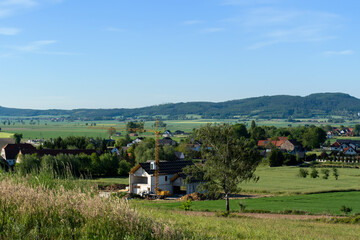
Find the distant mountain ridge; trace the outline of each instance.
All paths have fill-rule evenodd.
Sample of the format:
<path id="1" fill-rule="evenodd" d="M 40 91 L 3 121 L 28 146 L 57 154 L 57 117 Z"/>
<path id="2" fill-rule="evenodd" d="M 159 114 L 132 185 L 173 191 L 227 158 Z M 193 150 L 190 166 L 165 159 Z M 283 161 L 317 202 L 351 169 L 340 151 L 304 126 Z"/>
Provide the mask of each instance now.
<path id="1" fill-rule="evenodd" d="M 248 116 L 268 118 L 307 117 L 323 117 L 331 115 L 348 116 L 356 116 L 360 109 L 360 99 L 354 97 L 343 93 L 317 93 L 303 97 L 286 95 L 264 96 L 216 103 L 212 102 L 188 102 L 172 103 L 154 106 L 130 109 L 123 108 L 115 109 L 84 109 L 62 110 L 53 109 L 45 110 L 22 109 L 12 108 L 0 107 L 0 116 L 19 116 L 28 117 L 44 115 L 62 116 L 66 115 L 74 119 L 78 118 L 97 119 L 108 119 L 121 116 L 125 118 L 129 117 L 163 115 L 168 115 L 171 119 L 182 118 L 188 114 L 195 114 L 200 115 L 204 118 L 231 118 L 235 116 Z"/>

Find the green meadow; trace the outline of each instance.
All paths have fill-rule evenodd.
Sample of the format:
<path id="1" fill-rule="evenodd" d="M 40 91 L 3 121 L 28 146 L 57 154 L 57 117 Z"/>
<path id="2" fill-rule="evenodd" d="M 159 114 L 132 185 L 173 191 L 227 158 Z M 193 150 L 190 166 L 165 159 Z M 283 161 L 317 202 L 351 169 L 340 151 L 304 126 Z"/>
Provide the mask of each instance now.
<path id="1" fill-rule="evenodd" d="M 230 209 L 233 211 L 239 211 L 240 209 L 239 203 L 245 205 L 246 210 L 255 211 L 253 210 L 275 213 L 280 213 L 294 211 L 299 211 L 311 214 L 318 214 L 339 215 L 343 214 L 340 210 L 341 206 L 351 207 L 354 213 L 360 213 L 360 205 L 358 204 L 360 200 L 360 192 L 333 192 L 329 193 L 313 194 L 285 196 L 267 197 L 243 199 L 230 199 Z M 204 201 L 193 201 L 190 208 L 194 211 L 225 211 L 225 200 L 206 200 Z M 158 209 L 175 210 L 179 210 L 182 203 L 181 201 L 146 201 L 137 201 L 133 204 L 138 205 L 138 204 Z"/>
<path id="2" fill-rule="evenodd" d="M 29 125 L 29 120 L 25 120 L 25 125 L 18 121 L 12 121 L 10 125 L 0 122 L 1 132 L 0 138 L 8 137 L 15 133 L 23 133 L 23 139 L 32 139 L 43 138 L 47 139 L 51 138 L 72 136 L 101 137 L 108 137 L 107 128 L 113 127 L 124 136 L 125 132 L 125 122 L 121 122 L 113 120 L 103 121 L 85 121 L 63 122 L 54 122 L 47 120 L 34 121 L 34 125 Z M 180 130 L 190 133 L 194 129 L 198 128 L 209 123 L 243 123 L 249 126 L 252 120 L 253 119 L 202 119 L 197 115 L 193 115 L 191 120 L 163 120 L 167 124 L 166 129 L 173 131 Z M 323 122 L 312 122 L 307 119 L 303 119 L 299 122 L 292 123 L 283 119 L 261 120 L 255 120 L 258 125 L 274 126 L 279 127 L 288 127 L 288 125 L 297 126 L 309 124 L 309 125 L 313 124 L 317 125 L 326 124 Z M 145 129 L 154 129 L 154 122 L 150 121 L 145 123 Z M 141 136 L 153 136 L 153 133 L 142 133 Z M 96 126 L 92 127 L 89 125 L 96 122 Z M 174 140 L 181 140 L 180 136 Z M 323 119 L 318 119 L 319 121 L 323 121 Z M 7 118 L 2 117 L 3 120 Z"/>
<path id="3" fill-rule="evenodd" d="M 331 174 L 329 179 L 322 179 L 321 168 L 317 168 L 321 177 L 314 179 L 309 177 L 305 178 L 301 178 L 297 176 L 300 168 L 298 167 L 271 167 L 259 166 L 255 174 L 260 177 L 258 182 L 248 182 L 241 184 L 242 190 L 244 192 L 280 194 L 294 194 L 311 193 L 331 191 L 356 190 L 360 190 L 359 180 L 360 182 L 360 169 L 352 168 L 339 168 L 338 170 L 340 175 L 337 181 Z M 305 168 L 310 172 L 312 168 Z"/>
<path id="4" fill-rule="evenodd" d="M 275 218 L 267 219 L 261 219 L 237 216 L 231 217 L 227 217 L 207 216 L 200 213 L 192 212 L 182 212 L 171 210 L 158 209 L 156 210 L 151 210 L 146 206 L 138 208 L 138 211 L 148 217 L 172 224 L 178 229 L 191 233 L 193 239 L 265 239 L 269 240 L 278 239 L 289 239 L 293 240 L 314 239 L 329 239 L 333 240 L 342 239 L 347 239 L 352 240 L 359 239 L 360 224 L 337 224 L 314 221 L 295 220 Z"/>

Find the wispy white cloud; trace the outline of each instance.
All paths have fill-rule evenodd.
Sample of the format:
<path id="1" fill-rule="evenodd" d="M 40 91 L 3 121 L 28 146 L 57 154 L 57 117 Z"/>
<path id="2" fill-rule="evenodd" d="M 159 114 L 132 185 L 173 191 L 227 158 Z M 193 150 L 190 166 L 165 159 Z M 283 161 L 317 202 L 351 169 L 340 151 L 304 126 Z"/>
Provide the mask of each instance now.
<path id="1" fill-rule="evenodd" d="M 52 40 L 40 40 L 42 41 L 38 41 L 32 42 L 26 45 L 20 46 L 19 46 L 10 47 L 18 51 L 27 52 L 39 52 L 43 47 L 54 44 L 58 41 Z"/>
<path id="2" fill-rule="evenodd" d="M 114 32 L 124 32 L 124 29 L 119 28 L 115 27 L 109 27 L 105 28 L 105 31 Z"/>
<path id="3" fill-rule="evenodd" d="M 276 44 L 284 43 L 307 42 L 318 42 L 336 38 L 335 30 L 339 25 L 340 17 L 335 14 L 324 12 L 307 11 L 296 9 L 282 9 L 271 7 L 262 8 L 248 9 L 243 16 L 222 20 L 225 22 L 235 23 L 252 38 L 253 43 L 247 48 L 252 49 L 256 49 Z"/>
<path id="4" fill-rule="evenodd" d="M 9 36 L 13 35 L 17 35 L 21 30 L 16 28 L 0 28 L 0 35 L 5 35 Z"/>
<path id="5" fill-rule="evenodd" d="M 10 6 L 23 7 L 32 7 L 38 5 L 38 2 L 33 0 L 2 0 L 4 1 L 0 1 L 0 6 L 4 6 L 6 7 Z"/>
<path id="6" fill-rule="evenodd" d="M 223 28 L 208 28 L 204 29 L 200 32 L 205 33 L 213 33 L 220 32 L 226 30 Z"/>
<path id="7" fill-rule="evenodd" d="M 31 9 L 40 5 L 51 4 L 57 4 L 63 2 L 63 0 L 0 0 L 0 18 L 4 18 L 12 16 L 18 13 L 19 12 L 26 10 Z"/>
<path id="8" fill-rule="evenodd" d="M 327 55 L 353 55 L 355 52 L 352 50 L 343 50 L 341 51 L 325 51 L 324 54 Z"/>
<path id="9" fill-rule="evenodd" d="M 39 40 L 41 41 L 37 41 L 31 42 L 25 45 L 13 46 L 9 46 L 8 48 L 16 51 L 17 53 L 18 54 L 13 53 L 16 55 L 22 53 L 44 54 L 47 55 L 78 55 L 75 53 L 59 51 L 51 51 L 45 50 L 50 46 L 55 44 L 58 42 L 55 40 Z"/>
<path id="10" fill-rule="evenodd" d="M 188 21 L 184 21 L 183 24 L 186 25 L 191 25 L 200 24 L 204 22 L 200 20 L 186 20 Z"/>

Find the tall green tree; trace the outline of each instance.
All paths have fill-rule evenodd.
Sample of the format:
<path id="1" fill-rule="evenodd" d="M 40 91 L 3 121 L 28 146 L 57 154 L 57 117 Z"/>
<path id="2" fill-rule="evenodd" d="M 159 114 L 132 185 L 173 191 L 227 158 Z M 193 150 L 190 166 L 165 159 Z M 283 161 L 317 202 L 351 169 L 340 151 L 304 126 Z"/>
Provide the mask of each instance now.
<path id="1" fill-rule="evenodd" d="M 13 136 L 13 140 L 14 139 L 16 144 L 20 144 L 22 137 L 23 139 L 23 134 L 17 133 L 16 132 Z"/>
<path id="2" fill-rule="evenodd" d="M 116 129 L 114 127 L 110 127 L 107 131 L 107 132 L 109 135 L 110 136 L 114 135 L 116 133 Z"/>
<path id="3" fill-rule="evenodd" d="M 320 145 L 324 143 L 326 139 L 326 135 L 325 131 L 321 128 L 313 126 L 306 130 L 302 137 L 302 143 L 305 148 L 310 149 L 320 147 Z"/>
<path id="4" fill-rule="evenodd" d="M 269 166 L 271 167 L 282 166 L 285 160 L 284 155 L 281 150 L 278 149 L 274 147 L 273 149 L 272 147 L 270 154 L 269 153 L 267 160 L 268 158 Z"/>
<path id="5" fill-rule="evenodd" d="M 262 140 L 266 138 L 266 134 L 264 129 L 261 127 L 256 126 L 252 129 L 251 130 L 251 137 L 256 141 Z"/>
<path id="6" fill-rule="evenodd" d="M 234 130 L 235 137 L 239 138 L 244 137 L 246 138 L 249 137 L 249 134 L 245 125 L 243 124 L 235 124 L 231 127 L 233 127 L 233 132 Z"/>
<path id="7" fill-rule="evenodd" d="M 354 127 L 353 131 L 354 133 L 354 135 L 359 136 L 360 136 L 360 124 L 356 124 Z"/>
<path id="8" fill-rule="evenodd" d="M 256 168 L 261 161 L 261 157 L 259 153 L 248 140 L 243 138 L 241 139 L 234 137 L 234 130 L 230 124 L 215 125 L 209 124 L 197 130 L 197 137 L 203 141 L 203 149 L 206 160 L 204 164 L 200 166 L 202 169 L 202 183 L 201 188 L 205 189 L 211 192 L 222 192 L 225 194 L 226 204 L 226 211 L 230 211 L 229 200 L 229 194 L 240 191 L 239 184 L 246 181 L 259 179 L 254 174 Z M 185 171 L 188 175 L 187 181 L 191 181 L 195 177 L 199 177 L 199 165 L 195 165 L 187 168 Z"/>

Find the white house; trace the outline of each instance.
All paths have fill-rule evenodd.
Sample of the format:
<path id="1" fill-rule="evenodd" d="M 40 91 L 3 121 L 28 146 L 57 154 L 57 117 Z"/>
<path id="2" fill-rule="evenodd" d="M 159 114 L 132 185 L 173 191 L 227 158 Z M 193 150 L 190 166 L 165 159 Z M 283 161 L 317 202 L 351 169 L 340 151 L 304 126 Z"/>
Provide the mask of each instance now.
<path id="1" fill-rule="evenodd" d="M 115 147 L 110 151 L 112 155 L 113 154 L 115 153 L 116 155 L 120 155 L 120 150 L 117 148 Z"/>
<path id="2" fill-rule="evenodd" d="M 346 148 L 343 150 L 345 155 L 356 155 L 357 154 L 356 150 L 355 150 L 351 147 L 347 147 L 349 148 Z"/>
<path id="3" fill-rule="evenodd" d="M 165 130 L 163 134 L 161 135 L 164 137 L 174 137 L 174 136 L 170 130 Z"/>
<path id="4" fill-rule="evenodd" d="M 168 191 L 172 194 L 177 194 L 181 193 L 181 187 L 186 186 L 186 194 L 194 193 L 199 183 L 197 182 L 186 184 L 184 181 L 186 177 L 182 172 L 182 169 L 185 167 L 193 164 L 192 161 L 181 161 L 165 162 L 159 162 L 159 187 L 161 190 Z M 154 174 L 156 167 L 155 161 L 151 161 L 144 163 L 140 163 L 131 170 L 129 174 L 129 192 L 138 194 L 147 193 L 155 193 L 155 178 Z"/>

